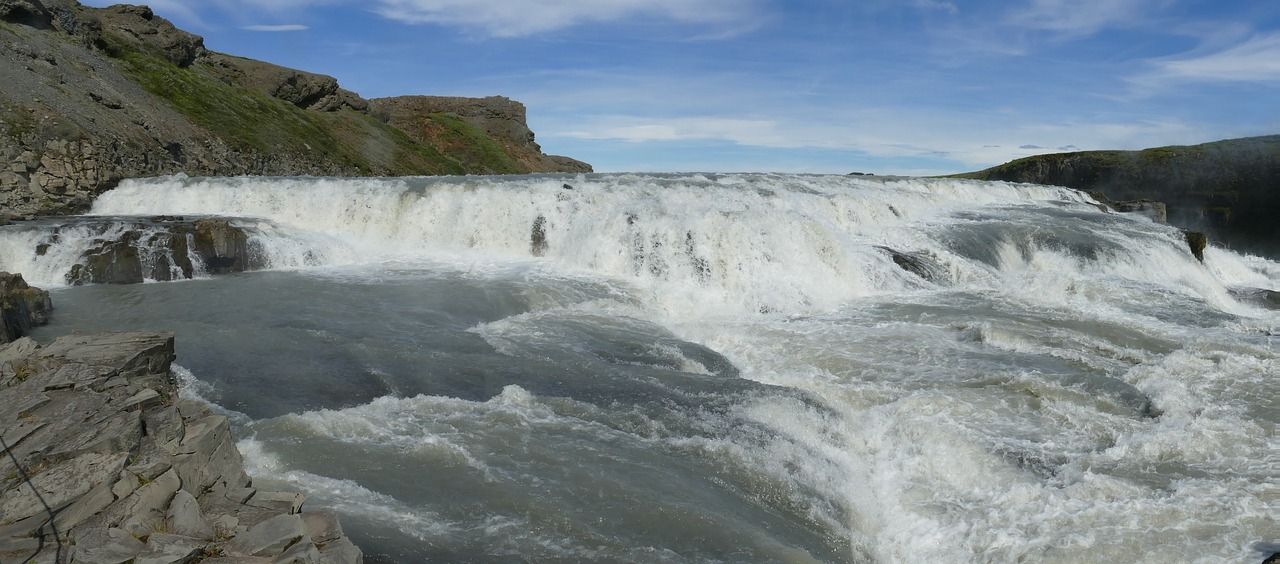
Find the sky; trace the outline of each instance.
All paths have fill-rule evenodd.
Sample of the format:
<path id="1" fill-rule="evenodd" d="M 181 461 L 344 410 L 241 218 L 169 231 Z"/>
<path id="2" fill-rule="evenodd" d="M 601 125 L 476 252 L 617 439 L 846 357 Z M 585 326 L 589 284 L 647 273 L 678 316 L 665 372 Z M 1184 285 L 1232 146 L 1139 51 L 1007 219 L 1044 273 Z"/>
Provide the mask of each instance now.
<path id="1" fill-rule="evenodd" d="M 1096 149 L 1136 149 L 1280 133 L 1280 0 L 192 0 L 151 0 L 155 13 L 202 37 L 209 49 L 327 75 L 366 98 L 404 95 L 505 96 L 525 103 L 529 122 L 545 152 L 586 160 L 599 172 L 785 172 L 931 175 L 977 170 L 1033 154 Z M 117 1 L 81 0 L 85 5 L 104 6 Z"/>

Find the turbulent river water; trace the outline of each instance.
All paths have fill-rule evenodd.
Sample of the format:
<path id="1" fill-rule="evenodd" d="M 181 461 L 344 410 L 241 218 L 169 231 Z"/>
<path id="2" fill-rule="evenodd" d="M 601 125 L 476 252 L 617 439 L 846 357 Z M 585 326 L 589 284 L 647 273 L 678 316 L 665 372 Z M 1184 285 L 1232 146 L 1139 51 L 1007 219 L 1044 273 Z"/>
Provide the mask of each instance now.
<path id="1" fill-rule="evenodd" d="M 0 266 L 52 291 L 56 309 L 50 325 L 33 333 L 41 341 L 74 331 L 165 329 L 175 331 L 184 393 L 210 401 L 232 417 L 251 474 L 259 484 L 288 485 L 309 492 L 308 506 L 334 509 L 369 561 L 886 562 L 1015 561 L 1258 562 L 1280 548 L 1280 396 L 1276 393 L 1280 312 L 1267 307 L 1265 290 L 1280 290 L 1280 264 L 1211 247 L 1198 262 L 1177 229 L 1140 217 L 1103 211 L 1087 196 L 1064 188 L 952 180 L 782 175 L 614 175 L 373 179 L 173 177 L 127 181 L 95 202 L 92 216 L 228 216 L 253 234 L 249 245 L 270 268 L 263 271 L 139 285 L 66 286 L 66 273 L 85 244 L 69 230 L 37 254 L 33 226 L 0 227 Z"/>

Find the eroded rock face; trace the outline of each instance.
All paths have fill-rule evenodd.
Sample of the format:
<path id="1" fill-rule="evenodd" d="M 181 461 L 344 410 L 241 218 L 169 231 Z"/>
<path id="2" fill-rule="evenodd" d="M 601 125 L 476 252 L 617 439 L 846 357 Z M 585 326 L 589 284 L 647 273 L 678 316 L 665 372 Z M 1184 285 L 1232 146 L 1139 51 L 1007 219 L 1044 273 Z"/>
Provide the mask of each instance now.
<path id="1" fill-rule="evenodd" d="M 13 274 L 6 272 L 0 272 L 0 334 L 0 343 L 8 343 L 21 337 L 32 328 L 46 323 L 52 311 L 52 303 L 48 292 L 28 285 L 20 274 Z"/>
<path id="2" fill-rule="evenodd" d="M 174 339 L 169 333 L 120 333 L 64 337 L 43 348 L 25 338 L 0 347 L 0 432 L 9 455 L 0 459 L 0 561 L 135 562 L 188 562 L 208 557 L 261 558 L 271 561 L 356 563 L 363 559 L 330 514 L 302 511 L 304 494 L 261 491 L 251 486 L 225 416 L 213 414 L 203 403 L 180 399 L 169 366 L 174 357 Z"/>
<path id="3" fill-rule="evenodd" d="M 180 67 L 188 67 L 200 56 L 206 53 L 202 37 L 178 29 L 166 19 L 156 16 L 148 6 L 116 5 L 103 9 L 99 13 L 103 26 L 111 28 L 123 39 L 135 42 L 139 48 L 156 50 L 161 53 L 171 62 Z"/>
<path id="4" fill-rule="evenodd" d="M 250 244 L 250 234 L 233 220 L 222 218 L 188 218 L 173 216 L 121 219 L 88 217 L 71 219 L 52 227 L 37 246 L 36 253 L 41 255 L 64 252 L 59 246 L 87 240 L 92 242 L 89 247 L 80 252 L 65 275 L 66 282 L 71 285 L 140 283 L 146 280 L 164 281 L 192 278 L 198 276 L 260 269 L 265 266 L 265 257 Z"/>
<path id="5" fill-rule="evenodd" d="M 38 0 L 0 0 L 0 20 L 43 29 L 49 27 L 52 22 L 52 17 L 44 5 Z"/>
<path id="6" fill-rule="evenodd" d="M 514 158 L 521 173 L 538 172 L 561 172 L 584 173 L 593 172 L 589 164 L 567 157 L 544 154 L 535 140 L 535 135 L 527 126 L 525 106 L 520 102 L 501 96 L 473 98 L 438 96 L 401 96 L 368 100 L 370 112 L 418 141 L 434 146 L 440 143 L 430 135 L 430 114 L 445 114 L 456 117 L 475 127 L 493 139 Z"/>
<path id="7" fill-rule="evenodd" d="M 340 88 L 336 79 L 330 76 L 302 71 L 264 62 L 228 56 L 211 52 L 207 58 L 211 68 L 226 82 L 238 84 L 269 96 L 284 100 L 300 108 L 315 111 L 335 111 L 345 107 L 360 111 L 368 110 L 368 102 L 353 92 Z"/>

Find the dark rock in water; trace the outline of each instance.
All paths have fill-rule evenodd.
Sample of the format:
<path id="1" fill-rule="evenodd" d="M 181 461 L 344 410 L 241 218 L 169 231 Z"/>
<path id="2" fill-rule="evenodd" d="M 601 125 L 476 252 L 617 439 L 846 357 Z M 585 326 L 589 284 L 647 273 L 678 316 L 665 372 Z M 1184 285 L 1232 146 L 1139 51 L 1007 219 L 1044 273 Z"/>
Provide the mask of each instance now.
<path id="1" fill-rule="evenodd" d="M 1208 240 L 1205 233 L 1192 231 L 1184 231 L 1183 233 L 1189 248 L 1194 256 L 1201 262 L 1204 260 L 1203 251 L 1207 246 Z"/>
<path id="2" fill-rule="evenodd" d="M 1122 213 L 1139 213 L 1146 216 L 1157 223 L 1167 224 L 1167 205 L 1163 202 L 1147 199 L 1124 200 L 1118 201 L 1112 200 L 1099 190 L 1085 190 L 1085 192 L 1102 204 L 1103 211 L 1111 210 Z"/>
<path id="3" fill-rule="evenodd" d="M 878 246 L 877 248 L 889 254 L 894 263 L 904 270 L 931 282 L 938 283 L 944 283 L 947 277 L 943 268 L 928 257 L 920 254 L 904 253 L 888 247 Z"/>
<path id="4" fill-rule="evenodd" d="M 1280 310 L 1280 291 L 1256 288 L 1235 288 L 1230 290 L 1231 295 L 1236 299 L 1242 302 L 1249 303 L 1268 309 L 1276 310 Z"/>
<path id="5" fill-rule="evenodd" d="M 194 237 L 194 248 L 190 250 L 203 258 L 210 273 L 221 273 L 243 271 L 250 265 L 248 242 L 248 235 L 243 229 L 233 226 L 227 219 L 202 219 L 195 222 Z"/>
<path id="6" fill-rule="evenodd" d="M 73 285 L 80 285 L 97 283 L 120 284 L 131 284 L 144 282 L 142 263 L 137 246 L 138 240 L 138 232 L 129 232 L 124 238 L 111 241 L 104 241 L 81 256 L 83 262 L 76 264 L 66 276 L 66 281 Z"/>
<path id="7" fill-rule="evenodd" d="M 33 327 L 45 324 L 53 308 L 48 292 L 38 288 L 31 287 L 26 283 L 21 274 L 13 274 L 6 272 L 0 272 L 0 337 L 0 343 L 6 343 L 16 340 Z"/>
<path id="8" fill-rule="evenodd" d="M 546 252 L 548 248 L 548 244 L 546 240 L 546 232 L 545 230 L 546 220 L 544 216 L 540 215 L 534 221 L 531 232 L 531 254 L 534 256 L 543 256 Z"/>
<path id="9" fill-rule="evenodd" d="M 190 278 L 205 274 L 218 274 L 258 269 L 264 266 L 264 259 L 250 247 L 248 233 L 231 220 L 222 218 L 188 219 L 180 217 L 162 216 L 142 219 L 76 218 L 56 226 L 37 247 L 37 254 L 46 255 L 54 248 L 76 238 L 91 237 L 95 243 L 87 250 L 82 252 L 65 276 L 67 284 L 131 284 L 148 280 L 165 281 Z M 75 236 L 63 236 L 74 230 Z"/>

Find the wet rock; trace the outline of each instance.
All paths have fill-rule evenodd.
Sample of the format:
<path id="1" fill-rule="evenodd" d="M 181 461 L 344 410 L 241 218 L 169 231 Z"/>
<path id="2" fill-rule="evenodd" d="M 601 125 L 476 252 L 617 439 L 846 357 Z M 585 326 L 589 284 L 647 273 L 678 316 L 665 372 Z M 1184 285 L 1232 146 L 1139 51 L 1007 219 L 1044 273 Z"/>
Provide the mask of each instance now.
<path id="1" fill-rule="evenodd" d="M 168 216 L 124 220 L 109 218 L 76 218 L 53 226 L 38 246 L 47 255 L 79 240 L 89 239 L 95 242 L 75 258 L 76 262 L 64 276 L 68 284 L 133 284 L 147 280 L 166 281 L 257 269 L 264 266 L 265 260 L 251 249 L 249 242 L 250 233 L 231 220 L 218 218 L 196 219 Z"/>
<path id="2" fill-rule="evenodd" d="M 0 272 L 0 324 L 0 344 L 11 342 L 21 337 L 33 327 L 45 324 L 52 311 L 52 302 L 47 291 L 29 286 L 20 274 L 13 274 L 6 272 Z"/>
<path id="3" fill-rule="evenodd" d="M 1276 310 L 1280 310 L 1280 291 L 1257 288 L 1234 288 L 1229 291 L 1233 297 L 1239 301 L 1252 304 L 1267 309 Z"/>
<path id="4" fill-rule="evenodd" d="M 1207 245 L 1208 241 L 1206 234 L 1201 232 L 1191 231 L 1183 231 L 1185 240 L 1191 252 L 1202 263 L 1204 259 L 1203 252 Z"/>
<path id="5" fill-rule="evenodd" d="M 548 249 L 548 244 L 546 238 L 546 220 L 544 216 L 540 215 L 534 220 L 531 231 L 531 236 L 530 251 L 533 256 L 543 256 Z"/>
<path id="6" fill-rule="evenodd" d="M 927 255 L 916 253 L 906 253 L 887 247 L 879 246 L 880 250 L 886 252 L 897 266 L 925 280 L 936 283 L 945 283 L 948 277 L 944 268 Z"/>

